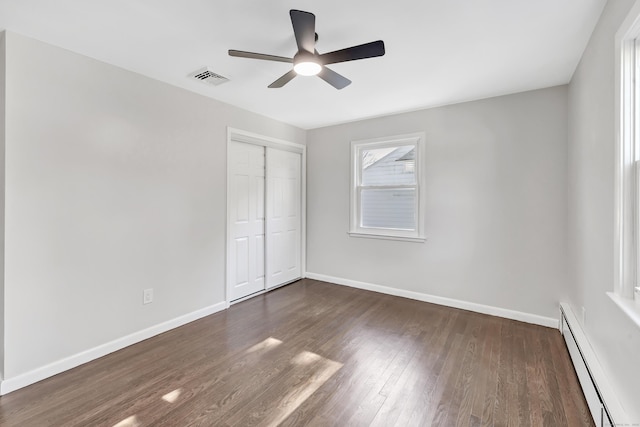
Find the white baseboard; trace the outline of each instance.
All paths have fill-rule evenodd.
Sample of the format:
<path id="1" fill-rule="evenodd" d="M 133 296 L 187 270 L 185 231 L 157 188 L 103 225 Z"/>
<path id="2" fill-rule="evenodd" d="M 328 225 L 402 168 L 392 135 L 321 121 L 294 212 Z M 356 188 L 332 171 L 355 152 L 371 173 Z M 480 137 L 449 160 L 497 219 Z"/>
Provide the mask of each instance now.
<path id="1" fill-rule="evenodd" d="M 55 375 L 119 350 L 175 328 L 223 310 L 229 307 L 226 301 L 224 301 L 153 326 L 87 350 L 12 378 L 6 379 L 0 382 L 0 395 L 6 394 Z"/>
<path id="2" fill-rule="evenodd" d="M 379 285 L 331 276 L 309 272 L 306 272 L 305 277 L 311 279 L 323 281 L 355 288 L 377 292 L 436 304 L 510 319 L 543 326 L 555 328 L 559 328 L 559 320 L 552 318 L 496 307 L 443 297 Z"/>

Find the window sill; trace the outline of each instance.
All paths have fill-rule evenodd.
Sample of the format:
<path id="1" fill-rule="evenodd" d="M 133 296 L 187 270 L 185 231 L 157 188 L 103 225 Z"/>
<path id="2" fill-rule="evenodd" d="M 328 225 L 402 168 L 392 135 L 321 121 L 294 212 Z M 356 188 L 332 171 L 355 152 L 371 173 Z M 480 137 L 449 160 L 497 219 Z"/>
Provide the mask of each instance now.
<path id="1" fill-rule="evenodd" d="M 382 235 L 366 233 L 348 232 L 348 235 L 351 237 L 363 238 L 378 239 L 387 240 L 404 241 L 420 243 L 424 243 L 427 239 L 423 237 L 406 237 L 398 236 Z"/>
<path id="2" fill-rule="evenodd" d="M 631 299 L 622 297 L 612 292 L 607 292 L 607 294 L 618 307 L 638 326 L 640 327 L 640 304 Z"/>

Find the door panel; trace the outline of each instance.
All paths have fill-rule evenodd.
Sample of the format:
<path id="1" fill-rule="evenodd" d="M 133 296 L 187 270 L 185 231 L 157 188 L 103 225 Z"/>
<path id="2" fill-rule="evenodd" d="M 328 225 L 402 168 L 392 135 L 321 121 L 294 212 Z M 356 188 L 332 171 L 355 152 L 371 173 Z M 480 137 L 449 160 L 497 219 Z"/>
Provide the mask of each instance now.
<path id="1" fill-rule="evenodd" d="M 267 213 L 267 257 L 266 261 L 267 269 L 266 287 L 268 289 L 301 277 L 301 202 L 301 154 L 271 148 L 267 148 L 266 158 L 267 162 L 267 195 L 266 205 Z"/>
<path id="2" fill-rule="evenodd" d="M 230 194 L 228 195 L 229 201 L 229 235 L 230 239 L 229 264 L 230 301 L 235 300 L 265 289 L 264 259 L 265 227 L 264 204 L 265 166 L 265 147 L 233 141 L 229 145 L 229 155 L 228 174 Z"/>
<path id="3" fill-rule="evenodd" d="M 235 241 L 236 276 L 235 278 L 234 285 L 238 287 L 247 285 L 249 280 L 249 245 L 248 238 L 244 237 L 245 238 L 237 238 Z"/>

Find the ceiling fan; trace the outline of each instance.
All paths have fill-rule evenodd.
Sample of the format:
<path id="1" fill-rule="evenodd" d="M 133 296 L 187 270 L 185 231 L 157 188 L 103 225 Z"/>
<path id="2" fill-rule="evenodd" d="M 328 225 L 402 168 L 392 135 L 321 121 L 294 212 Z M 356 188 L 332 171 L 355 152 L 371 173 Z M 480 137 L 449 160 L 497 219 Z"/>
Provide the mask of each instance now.
<path id="1" fill-rule="evenodd" d="M 349 79 L 326 67 L 327 64 L 331 64 L 380 56 L 385 54 L 384 42 L 380 40 L 335 51 L 323 54 L 319 54 L 315 48 L 318 36 L 315 30 L 315 14 L 298 10 L 289 10 L 298 50 L 293 58 L 235 50 L 228 50 L 229 56 L 266 60 L 280 62 L 292 63 L 294 68 L 268 86 L 270 88 L 281 88 L 298 75 L 309 76 L 317 75 L 325 81 L 337 89 L 341 89 L 352 83 Z"/>

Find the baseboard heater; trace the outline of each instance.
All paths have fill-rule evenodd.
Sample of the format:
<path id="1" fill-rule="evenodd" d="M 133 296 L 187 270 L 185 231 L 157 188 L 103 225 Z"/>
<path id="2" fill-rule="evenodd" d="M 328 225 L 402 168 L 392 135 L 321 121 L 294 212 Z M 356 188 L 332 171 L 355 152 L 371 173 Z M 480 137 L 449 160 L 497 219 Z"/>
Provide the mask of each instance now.
<path id="1" fill-rule="evenodd" d="M 605 376 L 582 328 L 569 305 L 565 303 L 560 303 L 561 319 L 560 329 L 565 341 L 573 364 L 591 414 L 597 427 L 605 427 L 620 425 L 615 423 L 625 423 L 625 416 Z"/>

